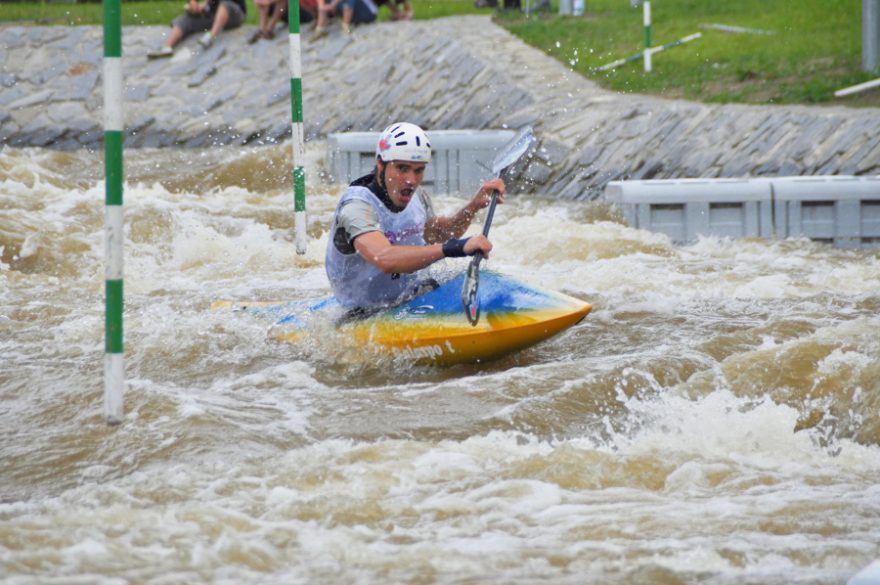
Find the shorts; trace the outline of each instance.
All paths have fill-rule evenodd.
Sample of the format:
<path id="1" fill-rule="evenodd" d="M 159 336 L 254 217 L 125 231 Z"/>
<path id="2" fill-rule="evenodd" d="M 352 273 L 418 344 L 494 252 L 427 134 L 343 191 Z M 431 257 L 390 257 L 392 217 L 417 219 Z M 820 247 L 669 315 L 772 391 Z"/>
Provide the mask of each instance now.
<path id="1" fill-rule="evenodd" d="M 194 16 L 188 14 L 184 14 L 174 19 L 172 24 L 182 30 L 185 37 L 194 33 L 210 30 L 213 23 L 214 14 Z M 240 6 L 230 0 L 221 0 L 221 4 L 226 6 L 229 13 L 229 18 L 223 30 L 237 28 L 245 21 L 245 16 Z"/>
<path id="2" fill-rule="evenodd" d="M 377 12 L 375 4 L 370 0 L 342 0 L 341 5 L 344 8 L 349 8 L 353 10 L 352 24 L 360 24 L 369 23 L 375 21 L 377 17 Z"/>

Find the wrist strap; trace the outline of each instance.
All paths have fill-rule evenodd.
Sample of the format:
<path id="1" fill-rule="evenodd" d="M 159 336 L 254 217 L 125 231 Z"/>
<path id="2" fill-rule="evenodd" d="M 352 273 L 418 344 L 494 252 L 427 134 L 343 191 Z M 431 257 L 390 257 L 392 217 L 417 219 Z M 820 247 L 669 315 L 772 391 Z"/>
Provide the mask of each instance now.
<path id="1" fill-rule="evenodd" d="M 444 257 L 463 257 L 468 255 L 464 250 L 465 245 L 469 238 L 465 238 L 463 239 L 451 239 L 447 241 L 442 245 L 442 249 Z"/>

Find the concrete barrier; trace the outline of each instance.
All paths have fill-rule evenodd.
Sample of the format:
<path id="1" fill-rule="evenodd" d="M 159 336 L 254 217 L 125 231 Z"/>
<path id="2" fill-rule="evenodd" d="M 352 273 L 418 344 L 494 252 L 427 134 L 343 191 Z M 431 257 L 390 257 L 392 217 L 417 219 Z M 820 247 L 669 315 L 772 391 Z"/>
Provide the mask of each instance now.
<path id="1" fill-rule="evenodd" d="M 880 248 L 880 177 L 821 176 L 817 177 L 783 177 L 772 180 L 777 237 L 807 237 L 814 240 L 825 241 L 840 247 Z"/>
<path id="2" fill-rule="evenodd" d="M 666 234 L 675 242 L 693 241 L 703 234 L 730 237 L 773 237 L 772 197 L 769 182 L 762 180 L 734 179 L 684 179 L 680 180 L 628 181 L 614 181 L 607 183 L 603 197 L 617 206 L 628 223 L 634 227 Z"/>
<path id="3" fill-rule="evenodd" d="M 430 187 L 434 193 L 462 193 L 468 195 L 475 193 L 481 183 L 492 176 L 491 165 L 497 151 L 508 143 L 516 133 L 511 130 L 428 130 L 428 134 L 433 151 L 432 162 L 427 166 L 423 185 Z M 370 172 L 375 166 L 376 147 L 379 137 L 379 132 L 350 132 L 328 134 L 328 164 L 331 181 L 347 183 Z"/>
<path id="4" fill-rule="evenodd" d="M 880 585 L 880 559 L 870 564 L 864 569 L 847 581 L 847 585 Z"/>
<path id="5" fill-rule="evenodd" d="M 842 247 L 880 248 L 880 177 L 830 176 L 800 176 L 750 179 L 700 179 L 628 181 L 610 181 L 603 194 L 604 199 L 616 205 L 628 223 L 634 227 L 667 234 L 674 242 L 682 243 L 695 240 L 700 236 L 785 238 L 804 237 Z"/>

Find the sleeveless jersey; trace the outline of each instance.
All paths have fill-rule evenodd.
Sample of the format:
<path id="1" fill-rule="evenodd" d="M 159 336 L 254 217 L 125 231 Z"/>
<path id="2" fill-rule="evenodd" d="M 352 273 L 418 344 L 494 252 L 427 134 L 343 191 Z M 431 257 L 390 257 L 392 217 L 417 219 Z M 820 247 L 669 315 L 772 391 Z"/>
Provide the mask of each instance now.
<path id="1" fill-rule="evenodd" d="M 386 274 L 362 258 L 352 246 L 350 253 L 342 253 L 334 243 L 334 236 L 339 228 L 338 215 L 343 206 L 351 200 L 366 201 L 376 210 L 381 230 L 392 245 L 425 245 L 424 234 L 427 212 L 420 196 L 413 197 L 405 209 L 396 213 L 389 210 L 366 186 L 352 185 L 347 188 L 337 206 L 332 225 L 325 260 L 326 272 L 334 293 L 340 304 L 347 308 L 374 308 L 392 305 L 401 297 L 412 292 L 418 285 L 419 273 L 399 274 Z"/>

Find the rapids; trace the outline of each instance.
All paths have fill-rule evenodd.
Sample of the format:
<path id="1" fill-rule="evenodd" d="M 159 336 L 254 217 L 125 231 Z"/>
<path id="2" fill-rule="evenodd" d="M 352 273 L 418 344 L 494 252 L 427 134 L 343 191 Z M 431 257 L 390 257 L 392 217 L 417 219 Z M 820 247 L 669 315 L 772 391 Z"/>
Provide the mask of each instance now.
<path id="1" fill-rule="evenodd" d="M 677 247 L 664 236 L 631 229 L 602 203 L 578 204 L 512 193 L 494 216 L 492 269 L 587 300 L 595 309 L 582 323 L 544 344 L 495 362 L 441 369 L 378 357 L 325 329 L 297 345 L 274 342 L 259 319 L 210 309 L 211 301 L 308 299 L 329 293 L 322 263 L 328 222 L 342 187 L 324 182 L 323 143 L 308 144 L 306 166 L 311 240 L 305 257 L 294 253 L 289 146 L 201 151 L 143 149 L 125 154 L 125 421 L 114 428 L 103 423 L 103 167 L 101 154 L 1 149 L 0 161 L 0 583 L 142 584 L 242 583 L 581 584 L 841 584 L 880 553 L 880 254 L 797 241 L 707 239 Z M 462 205 L 459 198 L 440 194 L 435 201 L 440 212 Z"/>

